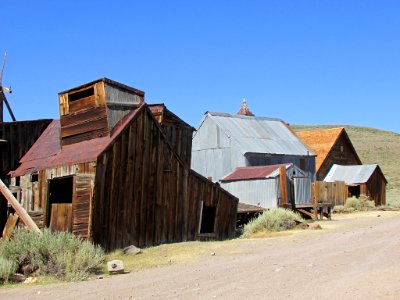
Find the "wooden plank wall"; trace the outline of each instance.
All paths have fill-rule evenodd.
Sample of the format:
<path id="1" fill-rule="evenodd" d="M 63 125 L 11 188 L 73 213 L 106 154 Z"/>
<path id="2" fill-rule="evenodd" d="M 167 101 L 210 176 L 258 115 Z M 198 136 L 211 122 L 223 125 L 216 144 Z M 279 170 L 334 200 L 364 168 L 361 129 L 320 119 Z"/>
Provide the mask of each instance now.
<path id="1" fill-rule="evenodd" d="M 39 228 L 43 228 L 46 224 L 47 220 L 47 210 L 46 212 L 48 197 L 48 180 L 63 177 L 76 175 L 75 184 L 76 190 L 74 194 L 75 198 L 73 201 L 73 214 L 77 216 L 78 220 L 73 221 L 74 225 L 72 231 L 84 237 L 88 236 L 88 220 L 86 226 L 86 230 L 81 229 L 84 222 L 82 219 L 86 213 L 81 210 L 87 207 L 87 216 L 89 216 L 90 207 L 87 205 L 91 202 L 89 198 L 92 193 L 95 170 L 96 166 L 96 162 L 88 162 L 39 171 L 37 182 L 32 182 L 32 174 L 27 174 L 20 177 L 20 186 L 15 186 L 15 178 L 11 178 L 12 190 L 19 190 L 17 199 L 27 212 L 34 217 L 35 222 Z M 91 179 L 92 183 L 87 181 Z"/>
<path id="2" fill-rule="evenodd" d="M 369 197 L 370 199 L 375 201 L 375 205 L 377 206 L 386 204 L 386 184 L 383 175 L 379 169 L 377 168 L 373 173 L 366 184 L 364 184 L 360 185 L 360 190 L 361 194 L 363 194 Z"/>
<path id="3" fill-rule="evenodd" d="M 1 179 L 4 179 L 7 173 L 12 170 L 16 169 L 19 164 L 19 161 L 22 157 L 30 148 L 50 123 L 52 120 L 37 120 L 35 121 L 29 121 L 0 123 L 0 139 L 6 140 L 8 142 L 0 145 L 0 175 Z"/>
<path id="4" fill-rule="evenodd" d="M 106 108 L 104 84 L 101 81 L 92 86 L 86 87 L 59 95 L 61 132 L 61 141 L 62 145 L 66 145 L 107 135 L 109 131 L 107 119 L 107 112 Z M 93 89 L 93 94 L 83 98 L 72 101 L 69 100 L 70 96 L 81 93 L 83 91 Z"/>
<path id="5" fill-rule="evenodd" d="M 217 204 L 216 236 L 220 238 L 233 237 L 236 218 L 237 199 L 231 195 L 223 193 L 210 182 L 202 180 L 200 176 L 190 171 L 168 144 L 147 107 L 140 110 L 129 126 L 117 137 L 115 141 L 99 158 L 97 162 L 94 196 L 93 200 L 92 233 L 93 241 L 102 245 L 105 249 L 110 250 L 133 244 L 140 247 L 173 242 L 177 242 L 195 239 L 197 234 L 201 200 Z"/>
<path id="6" fill-rule="evenodd" d="M 37 120 L 33 121 L 11 122 L 0 123 L 0 139 L 8 141 L 5 143 L 0 143 L 0 178 L 6 182 L 7 173 L 17 168 L 19 164 L 19 161 L 22 157 L 31 147 L 50 123 L 52 120 Z M 0 232 L 1 232 L 7 220 L 7 202 L 1 194 L 0 196 Z"/>
<path id="7" fill-rule="evenodd" d="M 317 181 L 312 184 L 313 192 L 313 202 L 324 203 L 330 203 L 334 205 L 344 205 L 347 198 L 347 187 L 343 181 L 329 182 Z"/>
<path id="8" fill-rule="evenodd" d="M 317 173 L 317 180 L 322 181 L 326 176 L 333 164 L 346 165 L 357 165 L 361 164 L 359 159 L 355 150 L 350 143 L 351 143 L 344 132 L 342 133 L 331 149 L 327 157 L 320 167 Z"/>

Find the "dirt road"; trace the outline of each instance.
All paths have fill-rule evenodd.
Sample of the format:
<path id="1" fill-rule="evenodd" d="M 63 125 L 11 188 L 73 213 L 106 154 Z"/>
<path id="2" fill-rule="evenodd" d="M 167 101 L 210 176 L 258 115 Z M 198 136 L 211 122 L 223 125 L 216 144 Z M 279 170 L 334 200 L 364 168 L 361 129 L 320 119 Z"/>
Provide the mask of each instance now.
<path id="1" fill-rule="evenodd" d="M 78 283 L 72 283 L 42 286 L 38 285 L 0 290 L 0 299 L 182 299 L 346 299 L 400 299 L 400 212 L 374 212 L 341 217 L 340 220 L 320 222 L 324 230 L 316 231 L 308 231 L 281 236 L 248 240 L 225 241 L 223 247 L 219 247 L 214 256 L 207 254 L 199 261 L 183 265 L 173 265 L 101 279 Z"/>

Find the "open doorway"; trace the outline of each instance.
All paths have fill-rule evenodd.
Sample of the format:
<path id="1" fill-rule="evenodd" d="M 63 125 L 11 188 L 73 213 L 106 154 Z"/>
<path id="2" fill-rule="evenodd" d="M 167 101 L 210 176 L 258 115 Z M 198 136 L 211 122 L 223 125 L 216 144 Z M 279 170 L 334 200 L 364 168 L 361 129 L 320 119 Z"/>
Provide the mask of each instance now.
<path id="1" fill-rule="evenodd" d="M 202 234 L 212 234 L 214 233 L 214 229 L 216 212 L 216 207 L 214 206 L 210 206 L 202 204 L 201 219 L 200 229 L 199 233 Z"/>
<path id="2" fill-rule="evenodd" d="M 72 210 L 73 188 L 73 176 L 57 178 L 48 181 L 48 198 L 47 211 L 46 226 L 49 227 L 53 231 L 72 231 Z"/>
<path id="3" fill-rule="evenodd" d="M 349 186 L 348 189 L 348 196 L 350 197 L 354 197 L 359 198 L 360 196 L 360 185 L 356 185 L 358 186 Z"/>

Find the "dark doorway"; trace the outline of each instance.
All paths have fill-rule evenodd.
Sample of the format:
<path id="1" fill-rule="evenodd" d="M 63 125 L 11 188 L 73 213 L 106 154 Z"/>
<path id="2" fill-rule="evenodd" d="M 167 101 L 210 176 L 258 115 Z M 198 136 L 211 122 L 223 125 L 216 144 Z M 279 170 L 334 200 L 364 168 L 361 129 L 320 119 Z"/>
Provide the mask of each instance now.
<path id="1" fill-rule="evenodd" d="M 359 198 L 360 196 L 360 186 L 358 185 L 356 186 L 349 186 L 348 189 L 348 193 L 349 197 L 353 197 L 354 195 L 354 197 Z"/>
<path id="2" fill-rule="evenodd" d="M 200 234 L 205 233 L 214 233 L 215 218 L 216 212 L 216 208 L 215 206 L 211 206 L 203 205 L 201 223 Z"/>
<path id="3" fill-rule="evenodd" d="M 72 227 L 72 210 L 73 188 L 73 178 L 71 175 L 70 177 L 66 177 L 49 180 L 48 187 L 49 195 L 48 199 L 47 212 L 46 226 L 49 227 L 53 231 L 71 231 Z"/>

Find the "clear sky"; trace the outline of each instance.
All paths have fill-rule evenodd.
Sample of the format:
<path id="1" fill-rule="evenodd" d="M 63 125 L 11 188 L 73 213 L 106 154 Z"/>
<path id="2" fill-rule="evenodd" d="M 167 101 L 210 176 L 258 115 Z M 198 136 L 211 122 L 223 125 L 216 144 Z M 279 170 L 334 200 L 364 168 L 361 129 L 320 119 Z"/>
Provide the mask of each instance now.
<path id="1" fill-rule="evenodd" d="M 13 94 L 7 96 L 18 120 L 45 118 L 59 118 L 57 93 L 105 76 L 144 91 L 147 103 L 164 102 L 168 108 L 196 128 L 206 111 L 236 113 L 245 97 L 252 112 L 259 116 L 280 118 L 291 124 L 336 124 L 369 126 L 400 133 L 400 1 L 369 0 L 293 1 L 286 0 L 208 1 L 87 1 L 1 0 L 1 28 L 0 53 L 7 51 L 7 61 L 2 83 L 13 88 Z"/>

